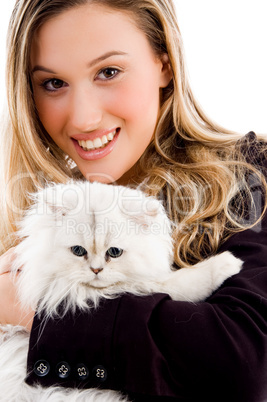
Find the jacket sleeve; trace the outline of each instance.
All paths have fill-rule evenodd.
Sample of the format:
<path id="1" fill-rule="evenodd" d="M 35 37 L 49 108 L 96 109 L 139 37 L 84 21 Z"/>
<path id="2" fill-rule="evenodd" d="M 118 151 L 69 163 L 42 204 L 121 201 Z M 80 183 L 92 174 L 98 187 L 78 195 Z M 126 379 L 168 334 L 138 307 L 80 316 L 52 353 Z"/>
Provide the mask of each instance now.
<path id="1" fill-rule="evenodd" d="M 240 274 L 228 279 L 220 289 L 204 302 L 196 304 L 174 301 L 166 295 L 160 294 L 143 297 L 125 295 L 114 300 L 104 300 L 97 311 L 71 313 L 62 320 L 35 318 L 31 334 L 28 358 L 28 384 L 38 382 L 44 385 L 60 384 L 64 386 L 82 386 L 88 387 L 99 386 L 104 388 L 121 389 L 132 395 L 146 395 L 146 401 L 155 396 L 161 396 L 190 401 L 203 400 L 255 402 L 266 401 L 267 395 L 267 224 L 266 219 L 262 223 L 262 227 L 234 235 L 221 249 L 230 250 L 244 261 L 244 267 Z M 69 370 L 64 378 L 64 371 Z"/>

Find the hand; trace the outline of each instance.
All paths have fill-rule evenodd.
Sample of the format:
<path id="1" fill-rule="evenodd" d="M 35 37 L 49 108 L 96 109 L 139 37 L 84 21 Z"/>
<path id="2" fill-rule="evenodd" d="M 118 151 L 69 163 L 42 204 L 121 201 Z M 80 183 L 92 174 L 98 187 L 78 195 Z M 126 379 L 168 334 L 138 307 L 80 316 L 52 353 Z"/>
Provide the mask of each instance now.
<path id="1" fill-rule="evenodd" d="M 23 309 L 17 296 L 16 279 L 13 275 L 9 273 L 4 274 L 0 275 L 0 323 L 3 325 L 9 324 L 14 325 L 20 325 L 24 327 L 29 331 L 31 330 L 34 315 L 34 311 L 30 309 Z"/>
<path id="2" fill-rule="evenodd" d="M 11 249 L 0 257 L 0 324 L 5 325 L 9 324 L 14 325 L 19 325 L 24 326 L 26 330 L 31 330 L 34 315 L 34 311 L 27 309 L 28 310 L 23 309 L 17 295 L 16 282 L 16 276 L 10 273 L 11 267 L 13 262 L 15 258 L 15 254 L 14 252 L 15 248 L 11 248 Z"/>

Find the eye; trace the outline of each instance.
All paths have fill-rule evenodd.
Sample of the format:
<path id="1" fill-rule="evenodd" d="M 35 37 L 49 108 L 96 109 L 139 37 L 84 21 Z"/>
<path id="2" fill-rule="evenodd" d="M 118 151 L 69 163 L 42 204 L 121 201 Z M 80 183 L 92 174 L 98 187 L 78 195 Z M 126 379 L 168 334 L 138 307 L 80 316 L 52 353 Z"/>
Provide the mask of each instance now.
<path id="1" fill-rule="evenodd" d="M 47 80 L 42 83 L 42 88 L 43 86 L 45 90 L 52 92 L 54 92 L 68 85 L 63 81 L 59 79 L 50 79 L 48 80 Z"/>
<path id="2" fill-rule="evenodd" d="M 79 257 L 85 256 L 87 254 L 87 250 L 81 246 L 77 245 L 71 247 L 71 252 L 75 255 Z"/>
<path id="3" fill-rule="evenodd" d="M 97 76 L 99 78 L 102 80 L 110 80 L 119 74 L 120 71 L 118 69 L 110 67 L 109 67 L 100 71 Z"/>
<path id="4" fill-rule="evenodd" d="M 123 250 L 119 248 L 114 247 L 110 247 L 106 252 L 106 257 L 116 258 L 120 257 L 123 253 Z"/>

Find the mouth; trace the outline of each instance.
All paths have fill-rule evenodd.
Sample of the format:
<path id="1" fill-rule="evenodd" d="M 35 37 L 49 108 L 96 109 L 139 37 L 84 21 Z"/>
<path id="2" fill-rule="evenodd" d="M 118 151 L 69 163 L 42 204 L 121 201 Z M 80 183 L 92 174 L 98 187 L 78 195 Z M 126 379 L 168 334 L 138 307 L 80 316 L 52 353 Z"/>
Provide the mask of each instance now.
<path id="1" fill-rule="evenodd" d="M 117 130 L 114 130 L 113 132 L 103 136 L 101 138 L 99 137 L 93 140 L 81 141 L 78 140 L 78 143 L 83 150 L 88 151 L 104 148 L 107 144 L 113 140 L 117 132 Z"/>
<path id="2" fill-rule="evenodd" d="M 113 131 L 95 138 L 91 140 L 75 138 L 72 138 L 76 149 L 81 158 L 87 160 L 93 160 L 100 159 L 104 157 L 110 153 L 113 149 L 118 138 L 120 132 L 120 128 L 118 128 L 113 130 Z"/>
<path id="3" fill-rule="evenodd" d="M 87 288 L 100 289 L 105 289 L 108 285 L 103 283 L 103 281 L 99 281 L 93 280 L 89 282 L 83 282 L 82 285 Z"/>

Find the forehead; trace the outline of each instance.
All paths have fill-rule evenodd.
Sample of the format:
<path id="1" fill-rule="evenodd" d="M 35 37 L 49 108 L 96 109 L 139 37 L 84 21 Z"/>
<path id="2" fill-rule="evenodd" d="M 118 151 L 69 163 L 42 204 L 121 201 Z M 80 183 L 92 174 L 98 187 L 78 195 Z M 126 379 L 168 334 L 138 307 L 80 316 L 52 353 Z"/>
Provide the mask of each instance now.
<path id="1" fill-rule="evenodd" d="M 64 50 L 69 53 L 69 57 L 73 58 L 77 57 L 81 58 L 81 53 L 86 59 L 85 49 L 88 49 L 92 58 L 99 56 L 99 54 L 118 49 L 126 52 L 130 45 L 135 49 L 142 47 L 146 47 L 146 51 L 151 49 L 144 33 L 138 27 L 133 14 L 125 11 L 120 11 L 104 6 L 93 4 L 87 4 L 69 9 L 45 22 L 36 32 L 34 36 L 31 50 L 32 57 L 37 58 L 51 59 L 55 63 L 61 59 L 61 54 Z"/>

